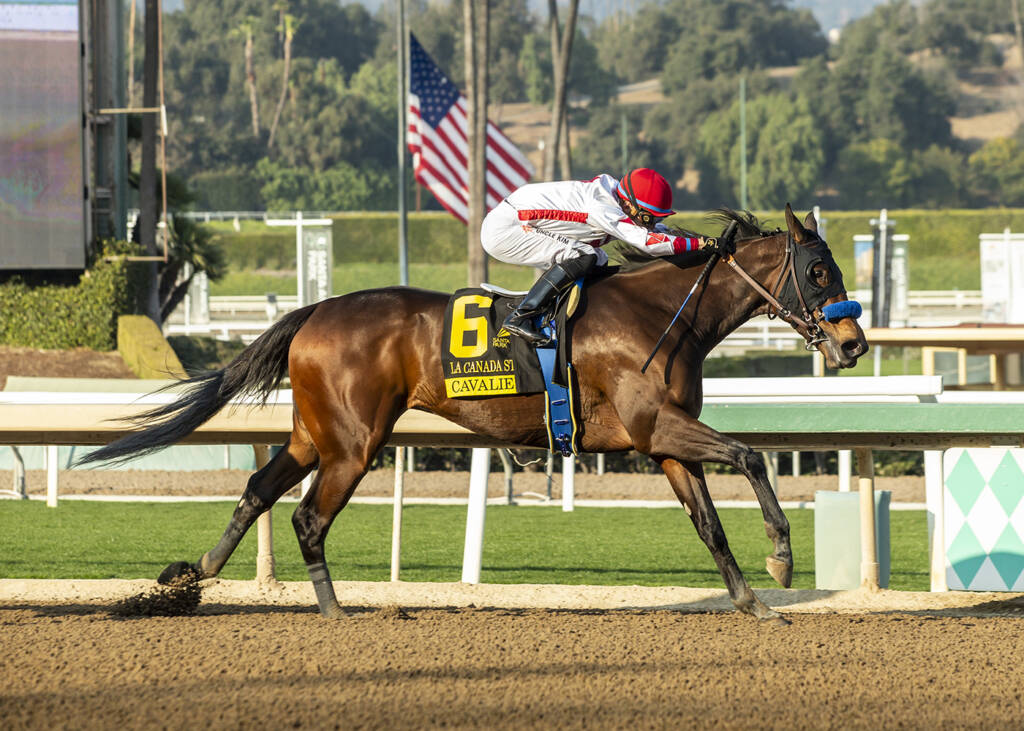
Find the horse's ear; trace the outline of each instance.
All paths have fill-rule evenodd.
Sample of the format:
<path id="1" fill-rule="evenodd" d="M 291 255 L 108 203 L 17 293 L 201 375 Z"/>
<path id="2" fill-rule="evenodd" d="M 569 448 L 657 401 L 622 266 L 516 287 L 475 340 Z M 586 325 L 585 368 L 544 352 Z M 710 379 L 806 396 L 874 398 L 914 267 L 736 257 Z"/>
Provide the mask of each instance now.
<path id="1" fill-rule="evenodd" d="M 813 211 L 808 213 L 804 220 L 803 225 L 805 228 L 817 234 L 818 232 L 818 225 L 815 217 Z"/>
<path id="2" fill-rule="evenodd" d="M 787 202 L 785 210 L 785 214 L 788 230 L 796 242 L 802 244 L 806 242 L 809 238 L 807 230 L 803 227 L 797 219 L 792 210 L 791 205 Z"/>

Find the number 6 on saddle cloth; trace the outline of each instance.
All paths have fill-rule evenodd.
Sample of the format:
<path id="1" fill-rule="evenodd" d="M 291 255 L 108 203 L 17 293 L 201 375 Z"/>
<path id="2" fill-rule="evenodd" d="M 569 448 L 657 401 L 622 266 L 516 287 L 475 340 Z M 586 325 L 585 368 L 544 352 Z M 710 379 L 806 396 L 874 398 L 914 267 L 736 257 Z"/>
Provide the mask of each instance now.
<path id="1" fill-rule="evenodd" d="M 580 433 L 575 379 L 566 328 L 582 294 L 582 278 L 556 302 L 554 314 L 541 316 L 543 329 L 552 338 L 548 344 L 535 348 L 501 328 L 501 324 L 525 293 L 517 293 L 487 284 L 481 287 L 457 290 L 448 301 L 442 334 L 442 363 L 446 393 L 449 398 L 477 398 L 501 395 L 523 395 L 544 392 L 546 396 L 545 417 L 550 449 L 566 456 L 578 453 Z"/>

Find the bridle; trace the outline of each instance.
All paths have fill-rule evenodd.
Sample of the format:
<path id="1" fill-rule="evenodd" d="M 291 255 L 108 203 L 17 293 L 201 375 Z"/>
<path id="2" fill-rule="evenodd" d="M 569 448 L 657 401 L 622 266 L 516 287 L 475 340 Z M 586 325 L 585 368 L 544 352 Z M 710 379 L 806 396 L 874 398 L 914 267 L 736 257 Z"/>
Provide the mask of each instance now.
<path id="1" fill-rule="evenodd" d="M 736 271 L 744 281 L 767 301 L 769 305 L 768 318 L 778 317 L 791 324 L 804 339 L 806 350 L 813 351 L 819 343 L 826 342 L 828 338 L 819 324 L 827 319 L 819 303 L 808 306 L 801 282 L 796 270 L 796 243 L 791 232 L 787 232 L 787 242 L 785 256 L 778 279 L 770 292 L 747 273 L 736 260 L 733 252 L 729 251 L 720 253 L 725 262 Z M 792 285 L 797 301 L 787 307 L 780 299 L 787 277 Z M 800 315 L 793 314 L 797 304 L 800 308 Z M 841 283 L 838 288 L 842 290 Z"/>
<path id="2" fill-rule="evenodd" d="M 807 246 L 798 249 L 791 232 L 787 232 L 787 242 L 785 256 L 778 279 L 770 292 L 747 273 L 735 259 L 733 241 L 738 224 L 733 220 L 721 238 L 717 240 L 711 255 L 680 307 L 641 368 L 641 373 L 645 372 L 702 280 L 721 258 L 735 270 L 745 282 L 769 303 L 769 318 L 776 316 L 790 324 L 805 339 L 805 348 L 809 351 L 815 350 L 817 345 L 829 339 L 819 324 L 829 318 L 829 309 L 838 308 L 837 304 L 822 306 L 828 298 L 844 292 L 841 275 L 826 247 L 833 275 L 829 284 L 824 287 L 813 286 L 820 291 L 806 295 L 796 269 L 797 259 L 811 259 L 805 267 L 805 278 L 816 263 L 825 262 L 825 255 Z M 860 304 L 843 302 L 856 307 L 841 311 L 837 317 L 860 316 Z M 793 295 L 786 295 L 786 284 L 792 284 Z M 798 316 L 793 313 L 798 305 L 802 314 Z M 796 302 L 784 303 L 783 300 L 792 300 L 794 295 Z M 782 234 L 780 228 L 774 235 Z"/>

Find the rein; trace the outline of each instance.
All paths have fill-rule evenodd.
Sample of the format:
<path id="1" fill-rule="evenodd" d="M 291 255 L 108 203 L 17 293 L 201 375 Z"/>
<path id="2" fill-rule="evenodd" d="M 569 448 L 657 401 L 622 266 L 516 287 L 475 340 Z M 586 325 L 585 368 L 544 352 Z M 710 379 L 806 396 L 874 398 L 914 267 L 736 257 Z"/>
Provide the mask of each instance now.
<path id="1" fill-rule="evenodd" d="M 744 270 L 732 253 L 723 254 L 723 258 L 729 266 L 733 268 L 748 285 L 764 298 L 779 317 L 795 327 L 805 339 L 805 350 L 814 351 L 818 343 L 828 341 L 819 323 L 826 318 L 819 308 L 812 312 L 807 306 L 797 277 L 793 248 L 795 244 L 792 234 L 787 231 L 787 241 L 785 257 L 779 277 L 771 293 Z M 787 275 L 792 282 L 802 311 L 801 317 L 797 317 L 791 310 L 783 305 L 774 293 L 781 290 Z"/>

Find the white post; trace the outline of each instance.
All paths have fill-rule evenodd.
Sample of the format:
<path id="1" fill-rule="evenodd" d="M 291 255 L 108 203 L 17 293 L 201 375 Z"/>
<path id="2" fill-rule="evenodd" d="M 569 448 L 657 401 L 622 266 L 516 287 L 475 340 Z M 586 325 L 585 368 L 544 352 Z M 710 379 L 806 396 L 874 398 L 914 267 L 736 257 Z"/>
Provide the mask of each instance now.
<path id="1" fill-rule="evenodd" d="M 59 469 L 58 458 L 58 446 L 54 445 L 47 445 L 45 448 L 45 455 L 47 474 L 47 498 L 46 503 L 48 507 L 56 508 L 58 504 Z"/>
<path id="2" fill-rule="evenodd" d="M 563 456 L 562 461 L 562 471 L 563 475 L 562 492 L 562 508 L 563 512 L 570 512 L 574 510 L 575 490 L 574 491 L 575 456 Z"/>
<path id="3" fill-rule="evenodd" d="M 262 586 L 273 586 L 277 585 L 275 574 L 275 561 L 273 552 L 272 507 L 263 513 L 257 518 L 258 542 L 258 548 L 256 578 L 257 583 Z M 269 463 L 269 447 L 265 445 L 253 445 L 256 466 L 258 470 L 262 469 Z"/>
<path id="4" fill-rule="evenodd" d="M 871 449 L 859 448 L 857 452 L 860 500 L 861 554 L 861 587 L 871 591 L 879 591 L 879 569 L 876 540 L 873 454 Z"/>
<path id="5" fill-rule="evenodd" d="M 296 251 L 298 307 L 301 308 L 306 305 L 305 296 L 305 265 L 303 247 L 303 215 L 301 210 L 296 212 Z"/>
<path id="6" fill-rule="evenodd" d="M 851 488 L 852 470 L 851 462 L 852 450 L 838 450 L 838 490 L 841 492 L 849 492 Z"/>
<path id="7" fill-rule="evenodd" d="M 930 590 L 935 592 L 948 590 L 945 567 L 944 504 L 944 482 L 943 453 L 939 450 L 925 450 L 924 455 L 927 514 L 929 538 L 930 570 Z"/>
<path id="8" fill-rule="evenodd" d="M 598 475 L 603 475 L 605 472 L 605 453 L 598 453 L 596 457 L 596 471 Z"/>
<path id="9" fill-rule="evenodd" d="M 479 584 L 482 562 L 482 552 L 487 496 L 487 489 L 491 452 L 490 448 L 472 448 L 471 472 L 463 562 L 462 583 Z"/>
<path id="10" fill-rule="evenodd" d="M 778 495 L 779 488 L 778 483 L 778 452 L 764 452 L 763 455 L 768 480 L 774 493 Z"/>
<path id="11" fill-rule="evenodd" d="M 801 473 L 800 472 L 800 451 L 792 451 L 792 473 L 793 477 L 799 477 Z"/>
<path id="12" fill-rule="evenodd" d="M 393 504 L 393 518 L 390 580 L 394 582 L 399 581 L 402 525 L 402 514 L 404 495 L 404 464 L 405 448 L 400 446 L 395 449 L 395 482 Z"/>

